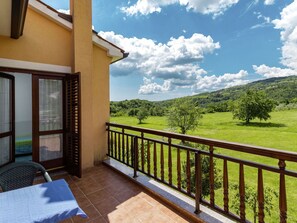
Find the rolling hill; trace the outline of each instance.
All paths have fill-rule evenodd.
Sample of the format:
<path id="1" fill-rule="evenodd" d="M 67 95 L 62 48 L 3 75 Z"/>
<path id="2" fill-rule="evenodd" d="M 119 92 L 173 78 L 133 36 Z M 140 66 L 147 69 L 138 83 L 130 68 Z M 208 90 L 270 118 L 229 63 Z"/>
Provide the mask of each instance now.
<path id="1" fill-rule="evenodd" d="M 212 92 L 208 92 L 186 97 L 184 98 L 188 98 L 198 105 L 203 108 L 208 108 L 214 107 L 216 111 L 224 111 L 228 108 L 228 103 L 237 99 L 244 93 L 249 89 L 254 90 L 260 91 L 264 91 L 269 98 L 275 100 L 279 104 L 297 103 L 297 76 L 292 76 L 286 77 L 271 78 L 263 80 L 256 81 L 245 85 L 237 86 L 216 91 Z M 145 100 L 136 99 L 132 100 L 128 100 L 117 102 L 111 102 L 111 114 L 114 114 L 120 111 L 123 113 L 127 113 L 130 109 L 137 109 L 140 107 L 145 106 L 156 111 L 165 110 L 173 104 L 176 99 L 173 99 L 161 101 L 156 101 L 154 102 Z"/>

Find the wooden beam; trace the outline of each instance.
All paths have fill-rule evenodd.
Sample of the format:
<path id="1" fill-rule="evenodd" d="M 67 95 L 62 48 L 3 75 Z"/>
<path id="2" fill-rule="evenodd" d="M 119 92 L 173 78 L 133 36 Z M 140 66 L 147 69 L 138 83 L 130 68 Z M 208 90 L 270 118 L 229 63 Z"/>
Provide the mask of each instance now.
<path id="1" fill-rule="evenodd" d="M 18 39 L 23 33 L 24 26 L 26 15 L 28 4 L 28 0 L 12 0 L 11 22 L 11 38 Z"/>

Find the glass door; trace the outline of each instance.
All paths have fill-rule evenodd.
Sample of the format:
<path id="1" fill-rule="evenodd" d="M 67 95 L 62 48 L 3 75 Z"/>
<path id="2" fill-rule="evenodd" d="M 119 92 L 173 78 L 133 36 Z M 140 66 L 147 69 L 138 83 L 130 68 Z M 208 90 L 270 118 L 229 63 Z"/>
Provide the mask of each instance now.
<path id="1" fill-rule="evenodd" d="M 11 75 L 0 73 L 0 166 L 10 162 L 14 161 L 15 137 L 15 120 L 14 115 L 15 111 L 14 110 L 14 77 Z"/>
<path id="2" fill-rule="evenodd" d="M 64 122 L 63 118 L 64 110 L 64 89 L 63 78 L 55 77 L 49 77 L 35 76 L 34 74 L 33 79 L 33 148 L 33 160 L 42 164 L 47 168 L 51 168 L 61 166 L 63 165 L 64 137 Z"/>

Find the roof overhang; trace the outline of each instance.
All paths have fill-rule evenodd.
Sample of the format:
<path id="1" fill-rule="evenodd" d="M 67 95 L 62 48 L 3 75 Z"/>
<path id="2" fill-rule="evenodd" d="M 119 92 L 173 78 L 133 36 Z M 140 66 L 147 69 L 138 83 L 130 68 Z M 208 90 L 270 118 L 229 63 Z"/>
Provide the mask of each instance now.
<path id="1" fill-rule="evenodd" d="M 111 63 L 115 63 L 115 62 L 120 60 L 128 56 L 128 53 L 125 53 L 125 51 L 113 44 L 106 40 L 101 37 L 94 31 L 93 34 L 92 39 L 94 44 L 99 47 L 104 49 L 107 50 L 107 55 L 113 58 Z"/>
<path id="2" fill-rule="evenodd" d="M 0 0 L 0 36 L 9 36 L 12 38 L 18 39 L 23 33 L 24 24 L 26 16 L 26 12 L 28 7 L 34 11 L 40 14 L 59 25 L 70 31 L 73 29 L 72 16 L 61 13 L 44 3 L 40 0 Z M 93 31 L 92 40 L 95 45 L 106 50 L 108 55 L 112 58 L 111 64 L 112 63 L 116 62 L 128 56 L 128 54 L 123 50 L 112 43 L 99 36 L 97 32 Z"/>
<path id="3" fill-rule="evenodd" d="M 29 3 L 29 8 L 31 9 L 39 14 L 40 14 L 47 18 L 53 22 L 61 26 L 70 31 L 73 27 L 72 22 L 65 18 L 67 16 L 63 16 L 63 14 L 54 9 L 42 2 L 37 0 L 30 0 Z"/>
<path id="4" fill-rule="evenodd" d="M 3 36 L 10 36 L 11 38 L 18 39 L 23 33 L 24 26 L 26 15 L 28 3 L 29 0 L 1 0 L 0 3 L 0 35 Z"/>

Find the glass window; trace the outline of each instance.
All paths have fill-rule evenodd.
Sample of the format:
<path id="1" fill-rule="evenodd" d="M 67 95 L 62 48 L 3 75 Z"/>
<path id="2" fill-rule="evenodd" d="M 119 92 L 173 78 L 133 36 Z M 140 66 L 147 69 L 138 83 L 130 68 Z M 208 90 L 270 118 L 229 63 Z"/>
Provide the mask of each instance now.
<path id="1" fill-rule="evenodd" d="M 64 157 L 63 156 L 63 149 L 62 151 L 63 145 L 63 139 L 62 134 L 56 134 L 52 135 L 40 136 L 40 140 L 39 159 L 40 161 L 44 161 L 56 159 Z"/>
<path id="2" fill-rule="evenodd" d="M 63 90 L 62 80 L 40 79 L 39 82 L 39 121 L 40 119 L 39 130 L 41 131 L 45 131 L 62 129 L 63 123 L 62 116 L 63 118 L 63 113 L 62 88 Z"/>

